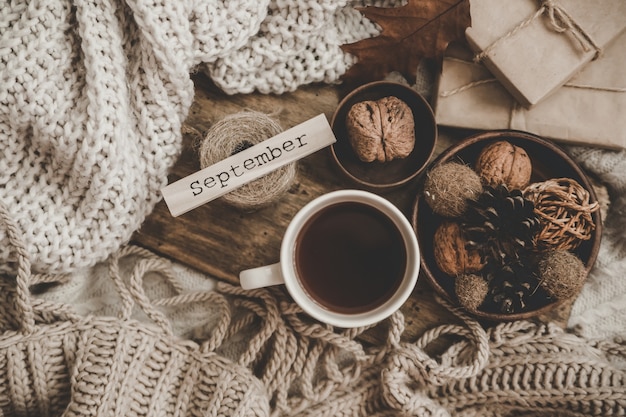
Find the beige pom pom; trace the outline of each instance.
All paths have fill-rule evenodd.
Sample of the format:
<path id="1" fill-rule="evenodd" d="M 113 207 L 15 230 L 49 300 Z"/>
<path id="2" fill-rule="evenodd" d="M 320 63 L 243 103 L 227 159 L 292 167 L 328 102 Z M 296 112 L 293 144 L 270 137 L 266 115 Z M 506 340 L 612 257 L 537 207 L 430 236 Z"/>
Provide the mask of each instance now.
<path id="1" fill-rule="evenodd" d="M 539 261 L 538 267 L 540 283 L 549 295 L 557 299 L 562 300 L 570 298 L 576 295 L 581 289 L 586 277 L 586 270 L 582 260 L 572 253 L 565 250 L 556 250 L 548 253 Z"/>
<path id="2" fill-rule="evenodd" d="M 455 291 L 460 305 L 467 309 L 469 311 L 476 311 L 480 305 L 484 302 L 488 292 L 488 283 L 482 276 L 474 274 L 464 274 L 458 276 L 455 281 Z"/>
<path id="3" fill-rule="evenodd" d="M 435 213 L 447 217 L 459 217 L 466 211 L 468 200 L 476 200 L 483 190 L 481 179 L 473 169 L 466 165 L 454 162 L 449 162 L 436 166 L 427 173 L 424 185 L 424 197 L 426 201 Z"/>

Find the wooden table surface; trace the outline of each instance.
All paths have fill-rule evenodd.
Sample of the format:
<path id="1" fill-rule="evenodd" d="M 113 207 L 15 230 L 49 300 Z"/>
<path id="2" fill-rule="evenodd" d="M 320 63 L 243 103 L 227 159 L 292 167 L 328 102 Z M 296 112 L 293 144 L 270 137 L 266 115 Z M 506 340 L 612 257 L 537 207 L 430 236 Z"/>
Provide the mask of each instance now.
<path id="1" fill-rule="evenodd" d="M 300 208 L 312 199 L 329 191 L 344 188 L 355 188 L 355 184 L 343 176 L 333 164 L 327 148 L 299 160 L 297 176 L 288 192 L 270 206 L 250 212 L 235 208 L 220 199 L 214 200 L 176 218 L 172 217 L 164 202 L 160 202 L 135 235 L 133 242 L 166 257 L 187 265 L 220 280 L 235 284 L 239 282 L 238 275 L 241 270 L 277 262 L 282 236 L 290 220 Z M 226 116 L 246 109 L 275 113 L 284 130 L 322 113 L 330 120 L 343 93 L 339 87 L 325 85 L 305 86 L 292 93 L 277 95 L 250 94 L 229 96 L 220 92 L 207 77 L 200 74 L 195 76 L 196 95 L 184 128 L 184 149 L 169 178 L 170 183 L 201 169 L 194 144 L 212 124 Z M 405 334 L 409 337 L 417 336 L 427 329 L 443 323 L 458 322 L 452 314 L 435 301 L 433 291 L 424 277 L 420 276 L 414 292 L 402 309 L 407 327 Z M 384 195 L 409 217 L 418 190 L 417 180 Z M 450 132 L 440 129 L 436 155 L 459 138 L 460 132 Z M 569 313 L 569 306 L 565 305 L 540 318 L 564 324 Z"/>

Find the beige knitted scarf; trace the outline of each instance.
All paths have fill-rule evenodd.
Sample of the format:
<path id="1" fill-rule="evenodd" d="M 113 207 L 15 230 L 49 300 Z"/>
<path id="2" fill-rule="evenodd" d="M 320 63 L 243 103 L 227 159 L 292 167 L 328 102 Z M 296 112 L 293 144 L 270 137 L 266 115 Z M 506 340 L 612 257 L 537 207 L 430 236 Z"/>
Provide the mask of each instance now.
<path id="1" fill-rule="evenodd" d="M 372 329 L 336 329 L 311 320 L 278 288 L 249 292 L 221 283 L 215 291 L 184 292 L 167 261 L 145 250 L 128 245 L 108 260 L 110 276 L 119 292 L 122 306 L 119 317 L 80 316 L 71 307 L 31 296 L 29 286 L 46 281 L 49 277 L 31 274 L 28 255 L 18 230 L 3 205 L 0 217 L 17 260 L 14 276 L 5 276 L 0 284 L 0 409 L 7 415 L 68 416 L 82 415 L 103 416 L 202 416 L 388 416 L 507 415 L 514 413 L 561 415 L 623 415 L 626 411 L 626 373 L 613 360 L 626 357 L 626 344 L 615 342 L 592 343 L 555 326 L 524 321 L 501 324 L 487 330 L 458 310 L 459 323 L 439 326 L 424 333 L 416 340 L 405 340 L 403 315 L 399 312 L 378 326 L 384 336 L 379 343 L 364 343 L 359 336 Z M 191 341 L 174 335 L 163 308 L 207 301 L 220 311 L 218 322 Z M 174 296 L 151 300 L 145 295 L 143 278 L 150 272 L 162 274 L 174 289 Z M 128 257 L 138 258 L 132 273 L 124 277 L 118 265 Z M 134 310 L 142 313 L 144 320 L 132 318 Z M 442 353 L 435 355 L 432 348 L 437 344 Z"/>

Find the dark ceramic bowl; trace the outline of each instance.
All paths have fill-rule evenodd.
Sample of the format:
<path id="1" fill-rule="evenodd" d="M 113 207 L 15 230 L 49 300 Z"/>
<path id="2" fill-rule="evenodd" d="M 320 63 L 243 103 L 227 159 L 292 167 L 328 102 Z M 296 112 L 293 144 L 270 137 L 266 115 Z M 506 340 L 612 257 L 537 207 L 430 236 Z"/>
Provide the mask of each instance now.
<path id="1" fill-rule="evenodd" d="M 414 179 L 426 166 L 434 151 L 437 137 L 437 128 L 433 112 L 429 104 L 417 91 L 406 85 L 394 82 L 376 81 L 359 87 L 346 96 L 339 104 L 331 120 L 331 126 L 337 140 L 331 148 L 332 157 L 342 173 L 355 183 L 371 191 L 384 191 L 396 188 Z M 413 150 L 407 157 L 386 162 L 363 162 L 357 156 L 349 142 L 346 124 L 346 117 L 353 104 L 368 100 L 377 100 L 389 96 L 394 96 L 405 102 L 412 110 L 415 126 L 415 145 Z"/>
<path id="2" fill-rule="evenodd" d="M 559 177 L 567 177 L 575 180 L 589 192 L 591 202 L 597 201 L 597 196 L 588 178 L 576 162 L 559 147 L 550 141 L 528 133 L 518 131 L 502 130 L 476 134 L 448 148 L 429 165 L 428 170 L 440 164 L 453 161 L 460 162 L 473 166 L 481 150 L 487 145 L 498 140 L 505 140 L 526 150 L 533 164 L 531 183 Z M 418 238 L 422 259 L 422 270 L 438 294 L 455 306 L 459 306 L 454 289 L 454 279 L 440 270 L 435 261 L 433 250 L 433 236 L 443 218 L 433 212 L 423 197 L 423 183 L 422 183 L 413 207 L 412 223 Z M 505 321 L 531 318 L 544 313 L 564 302 L 552 299 L 546 294 L 539 291 L 527 300 L 529 306 L 525 311 L 507 314 L 484 307 L 485 310 L 472 311 L 471 314 L 480 318 L 492 321 Z M 592 215 L 595 226 L 592 238 L 584 242 L 575 250 L 575 254 L 582 260 L 586 267 L 586 274 L 590 271 L 597 257 L 602 233 L 600 210 L 596 210 Z"/>

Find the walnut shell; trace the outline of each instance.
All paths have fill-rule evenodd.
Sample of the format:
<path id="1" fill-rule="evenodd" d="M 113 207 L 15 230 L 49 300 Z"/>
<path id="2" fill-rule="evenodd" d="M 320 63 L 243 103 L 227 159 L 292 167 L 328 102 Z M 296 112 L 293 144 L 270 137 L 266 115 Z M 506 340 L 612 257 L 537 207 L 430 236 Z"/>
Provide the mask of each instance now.
<path id="1" fill-rule="evenodd" d="M 346 116 L 346 124 L 349 142 L 360 160 L 367 162 L 377 161 L 382 162 L 387 162 L 397 158 L 406 158 L 414 148 L 415 142 L 414 121 L 412 111 L 405 102 L 394 96 L 390 96 L 374 101 L 362 101 L 353 105 Z"/>
<path id="2" fill-rule="evenodd" d="M 510 189 L 522 189 L 529 184 L 532 172 L 532 164 L 530 158 L 524 149 L 509 142 L 502 140 L 493 143 L 487 146 L 482 150 L 477 159 L 475 165 L 475 169 L 485 184 L 494 187 L 500 184 L 504 184 Z"/>
<path id="3" fill-rule="evenodd" d="M 434 251 L 434 256 L 438 267 L 445 273 L 452 276 L 480 271 L 484 265 L 478 252 L 474 250 L 470 250 L 466 249 L 466 240 L 459 224 L 453 221 L 444 221 L 438 227 L 435 232 L 433 245 Z"/>

